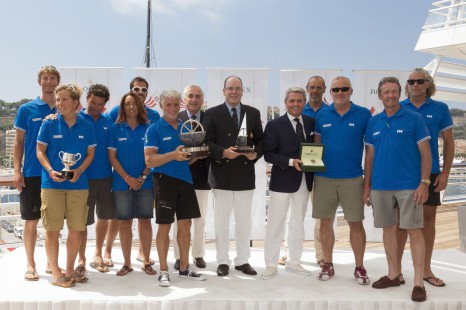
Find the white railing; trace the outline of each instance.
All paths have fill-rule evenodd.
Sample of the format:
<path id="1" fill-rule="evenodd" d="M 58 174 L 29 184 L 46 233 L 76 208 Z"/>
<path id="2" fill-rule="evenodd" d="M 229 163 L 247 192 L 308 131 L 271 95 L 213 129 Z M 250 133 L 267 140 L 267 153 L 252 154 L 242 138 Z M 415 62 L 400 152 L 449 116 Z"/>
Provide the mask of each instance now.
<path id="1" fill-rule="evenodd" d="M 466 24 L 466 0 L 445 0 L 433 2 L 433 5 L 437 8 L 430 10 L 423 28 L 424 31 L 436 29 L 445 28 Z"/>

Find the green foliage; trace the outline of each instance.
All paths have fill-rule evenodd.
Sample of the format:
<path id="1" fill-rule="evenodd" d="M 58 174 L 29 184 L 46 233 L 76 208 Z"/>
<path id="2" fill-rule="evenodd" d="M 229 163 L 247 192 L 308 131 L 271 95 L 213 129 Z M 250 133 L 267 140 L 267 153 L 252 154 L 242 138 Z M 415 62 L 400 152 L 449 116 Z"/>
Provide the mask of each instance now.
<path id="1" fill-rule="evenodd" d="M 450 113 L 452 117 L 464 117 L 464 112 L 466 112 L 460 109 L 452 108 L 451 110 L 450 108 Z"/>
<path id="2" fill-rule="evenodd" d="M 20 101 L 14 102 L 6 102 L 2 100 L 0 100 L 0 117 L 15 116 L 16 116 L 17 111 L 19 108 L 23 103 L 31 101 L 31 99 L 21 99 Z"/>

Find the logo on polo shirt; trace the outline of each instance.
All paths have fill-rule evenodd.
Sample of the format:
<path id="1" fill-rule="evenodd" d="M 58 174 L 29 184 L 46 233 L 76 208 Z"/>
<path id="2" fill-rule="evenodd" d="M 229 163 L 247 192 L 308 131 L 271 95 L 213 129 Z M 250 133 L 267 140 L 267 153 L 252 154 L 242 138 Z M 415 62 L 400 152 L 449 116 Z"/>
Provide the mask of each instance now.
<path id="1" fill-rule="evenodd" d="M 380 133 L 380 131 L 376 131 L 378 132 L 374 132 L 373 135 L 374 136 L 381 134 Z"/>
<path id="2" fill-rule="evenodd" d="M 395 132 L 402 134 L 400 133 L 403 133 L 403 130 L 399 129 Z"/>
<path id="3" fill-rule="evenodd" d="M 171 140 L 173 138 L 171 137 L 165 137 L 164 136 L 163 141 Z"/>
<path id="4" fill-rule="evenodd" d="M 348 124 L 350 127 L 354 127 L 356 125 L 354 123 L 350 123 Z"/>
<path id="5" fill-rule="evenodd" d="M 330 127 L 333 125 L 331 124 L 323 124 L 323 128 Z"/>
<path id="6" fill-rule="evenodd" d="M 35 122 L 40 121 L 43 119 L 41 118 L 33 118 L 32 121 Z"/>
<path id="7" fill-rule="evenodd" d="M 64 138 L 63 137 L 63 135 L 53 135 L 53 138 L 58 139 Z"/>
<path id="8" fill-rule="evenodd" d="M 84 136 L 80 135 L 77 137 L 80 139 L 84 139 Z"/>
<path id="9" fill-rule="evenodd" d="M 128 139 L 124 137 L 122 138 L 118 138 L 118 141 L 125 141 Z"/>
<path id="10" fill-rule="evenodd" d="M 433 115 L 426 115 L 427 118 L 433 118 Z"/>
<path id="11" fill-rule="evenodd" d="M 107 130 L 107 127 L 103 127 L 104 130 Z"/>

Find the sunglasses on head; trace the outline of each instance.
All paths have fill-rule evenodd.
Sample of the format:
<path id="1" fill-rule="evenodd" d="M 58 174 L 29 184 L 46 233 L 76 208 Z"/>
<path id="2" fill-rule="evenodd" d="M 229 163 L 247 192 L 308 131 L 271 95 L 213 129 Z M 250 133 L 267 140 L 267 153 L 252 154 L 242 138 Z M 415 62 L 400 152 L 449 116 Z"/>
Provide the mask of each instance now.
<path id="1" fill-rule="evenodd" d="M 332 92 L 337 93 L 341 90 L 343 92 L 347 92 L 352 88 L 348 87 L 334 87 L 336 88 L 331 88 L 331 90 Z"/>
<path id="2" fill-rule="evenodd" d="M 148 89 L 145 87 L 133 87 L 131 90 L 135 92 L 142 93 L 146 93 Z"/>
<path id="3" fill-rule="evenodd" d="M 407 82 L 409 85 L 414 85 L 416 82 L 420 85 L 424 84 L 426 80 L 427 79 L 408 79 Z"/>

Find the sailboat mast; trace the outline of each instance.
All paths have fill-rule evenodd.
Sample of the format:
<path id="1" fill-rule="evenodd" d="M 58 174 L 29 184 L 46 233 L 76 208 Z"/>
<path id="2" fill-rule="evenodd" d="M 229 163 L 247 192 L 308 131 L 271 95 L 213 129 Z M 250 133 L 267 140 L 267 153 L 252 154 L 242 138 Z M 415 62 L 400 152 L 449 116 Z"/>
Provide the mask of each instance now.
<path id="1" fill-rule="evenodd" d="M 146 68 L 150 68 L 151 66 L 150 62 L 151 60 L 151 0 L 148 0 L 148 4 L 147 23 L 147 28 L 146 45 L 145 58 L 145 62 Z"/>

